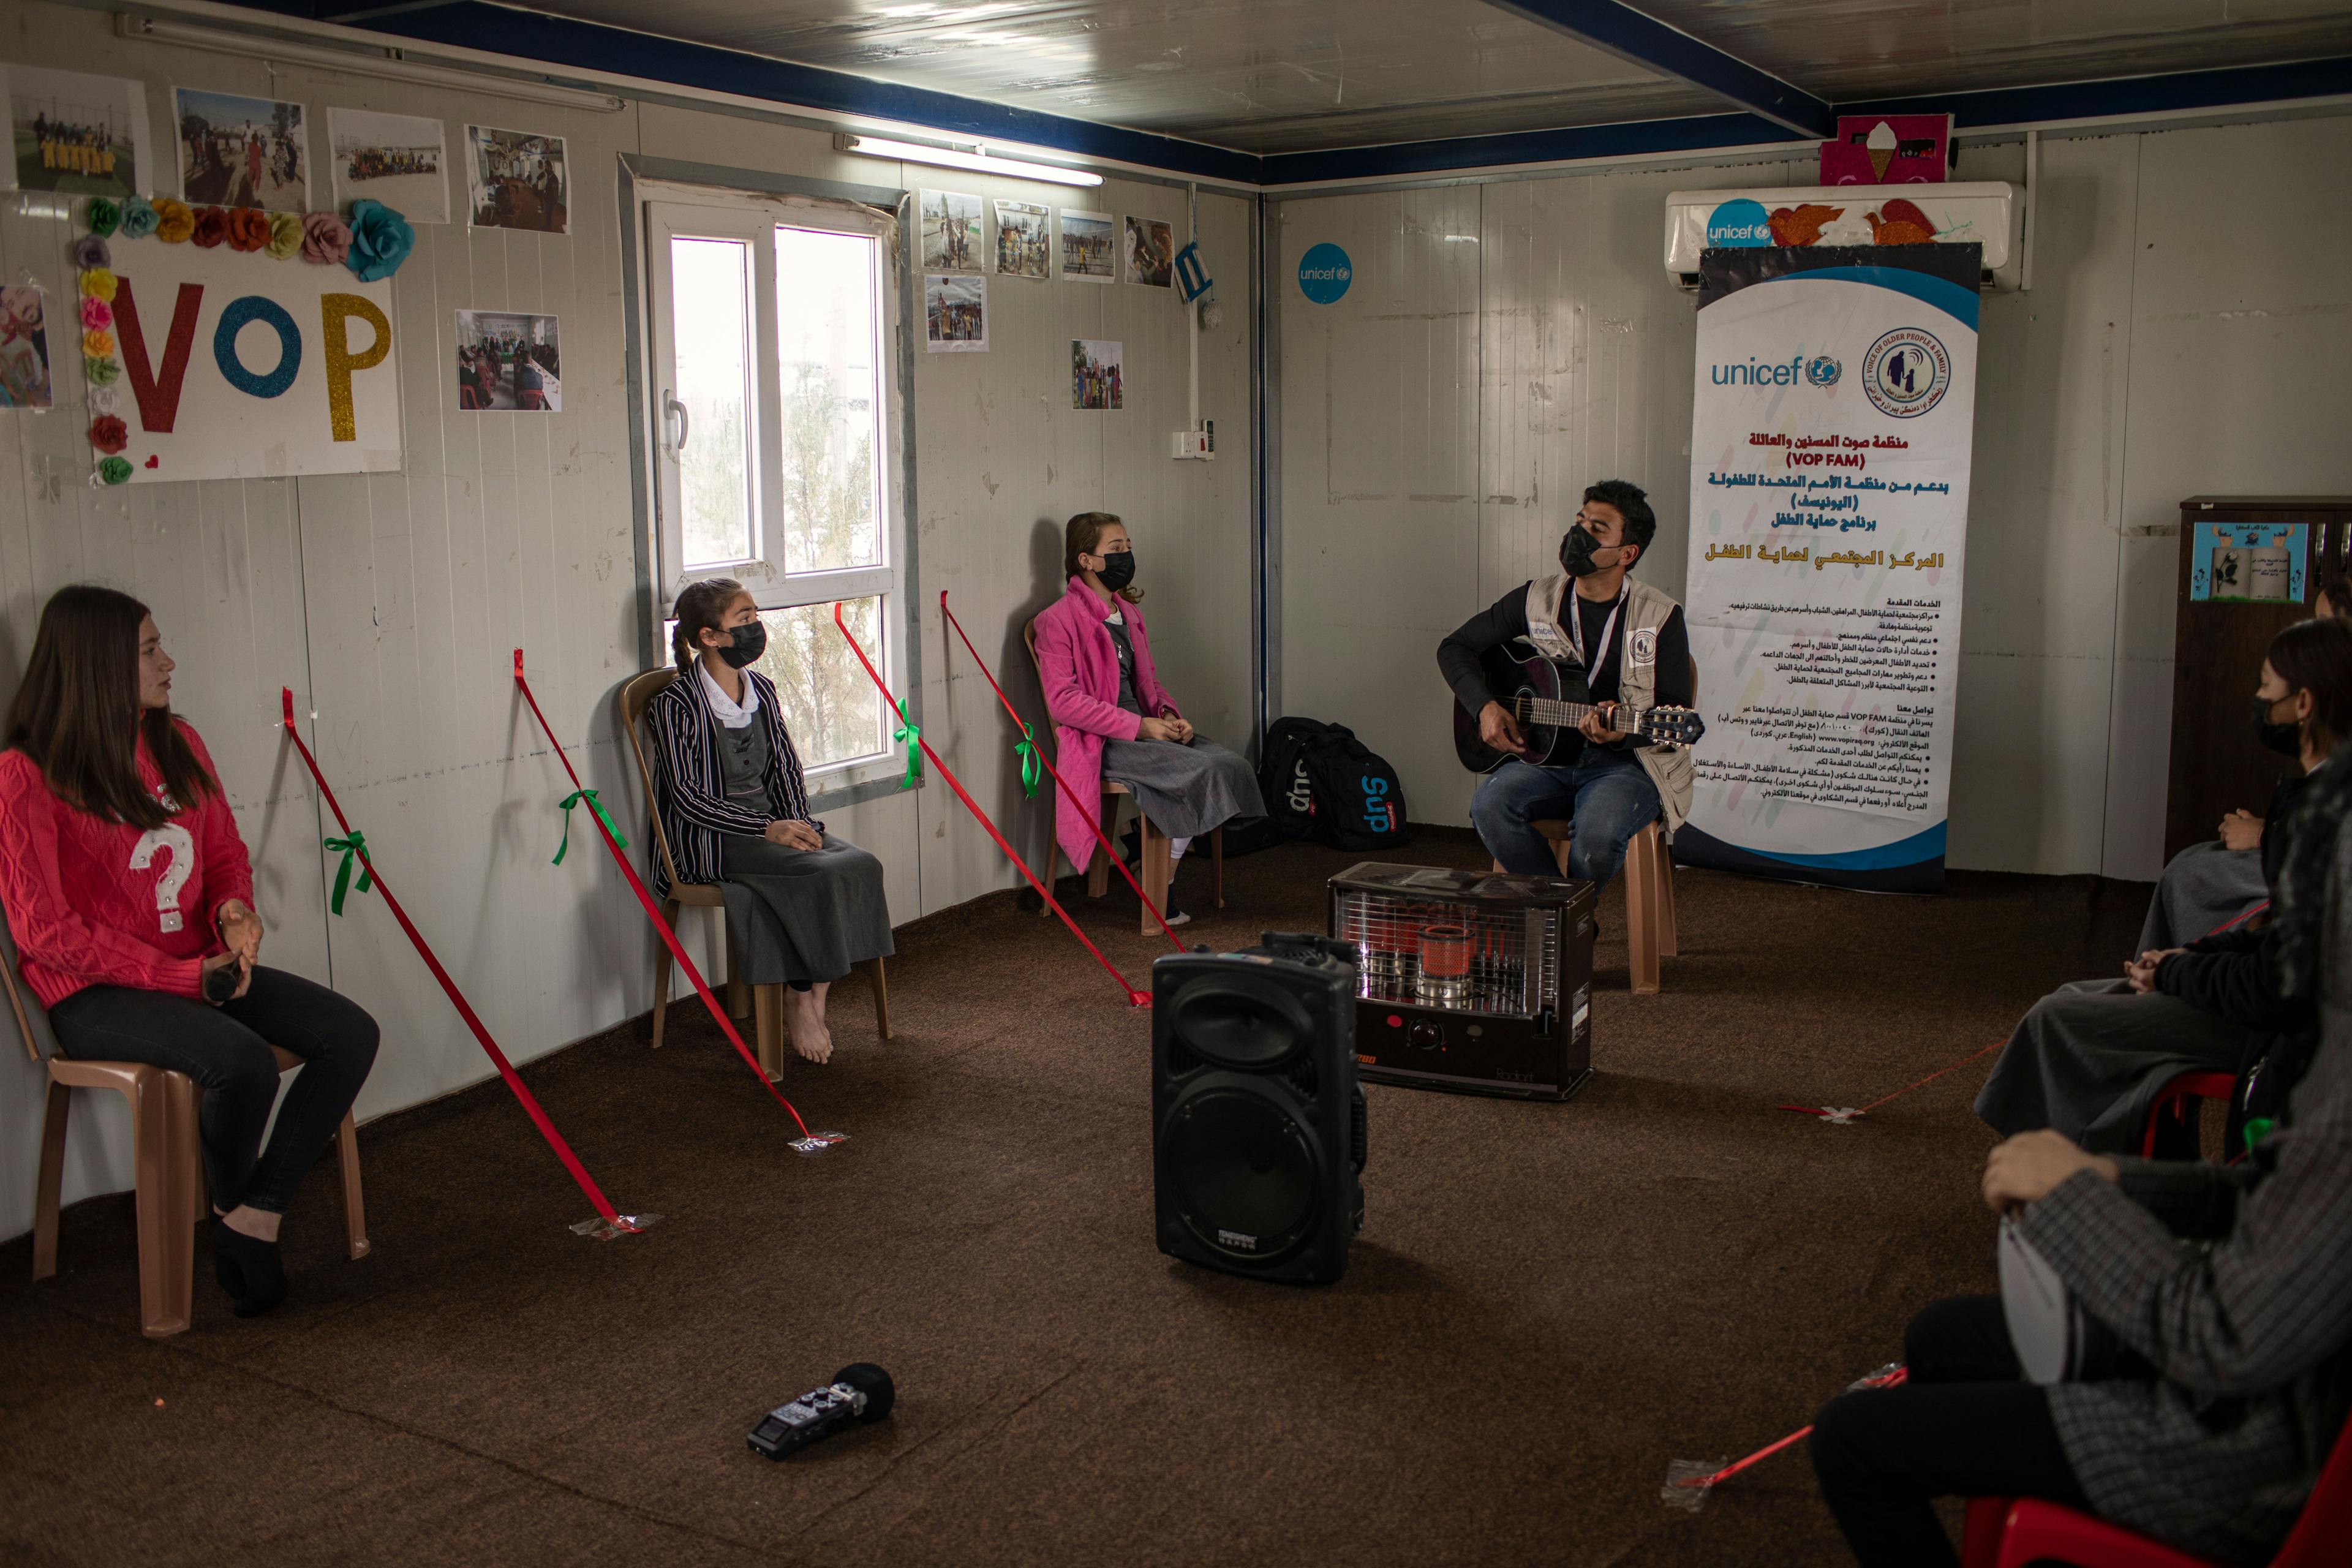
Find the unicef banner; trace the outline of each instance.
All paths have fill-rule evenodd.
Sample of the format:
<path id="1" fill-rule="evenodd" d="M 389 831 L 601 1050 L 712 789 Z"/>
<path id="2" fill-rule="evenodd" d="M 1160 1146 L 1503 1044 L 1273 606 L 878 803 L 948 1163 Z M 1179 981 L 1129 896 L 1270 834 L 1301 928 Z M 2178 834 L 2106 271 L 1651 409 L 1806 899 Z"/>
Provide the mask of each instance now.
<path id="1" fill-rule="evenodd" d="M 1939 891 L 1942 888 L 1972 431 L 1980 247 L 1922 246 L 1708 248 L 1701 259 L 1686 617 L 1709 731 L 1696 750 L 1694 811 L 1673 847 L 1680 862 L 1874 890 Z"/>

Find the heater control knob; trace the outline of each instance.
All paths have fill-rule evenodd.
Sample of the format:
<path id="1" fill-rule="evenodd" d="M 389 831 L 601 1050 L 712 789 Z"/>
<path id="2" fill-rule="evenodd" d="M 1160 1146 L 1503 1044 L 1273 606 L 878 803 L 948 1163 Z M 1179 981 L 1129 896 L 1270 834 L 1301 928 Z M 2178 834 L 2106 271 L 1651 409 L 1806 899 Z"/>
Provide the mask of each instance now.
<path id="1" fill-rule="evenodd" d="M 1408 1041 L 1412 1046 L 1424 1049 L 1436 1049 L 1444 1044 L 1444 1036 L 1443 1026 L 1433 1020 L 1422 1019 L 1413 1021 L 1408 1032 Z"/>

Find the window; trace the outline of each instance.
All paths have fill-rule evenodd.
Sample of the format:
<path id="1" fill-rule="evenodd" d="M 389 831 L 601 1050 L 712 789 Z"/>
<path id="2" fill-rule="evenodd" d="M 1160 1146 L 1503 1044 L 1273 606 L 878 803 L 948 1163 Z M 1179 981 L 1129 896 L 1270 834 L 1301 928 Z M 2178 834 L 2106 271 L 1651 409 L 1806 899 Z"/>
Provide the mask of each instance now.
<path id="1" fill-rule="evenodd" d="M 900 669 L 889 627 L 903 621 L 904 545 L 895 414 L 896 218 L 854 203 L 712 193 L 646 203 L 660 602 L 667 607 L 687 583 L 713 576 L 735 576 L 755 595 L 770 640 L 758 668 L 776 683 L 787 723 L 807 769 L 849 767 L 887 754 L 892 722 L 877 690 L 832 623 L 833 603 L 894 685 Z"/>

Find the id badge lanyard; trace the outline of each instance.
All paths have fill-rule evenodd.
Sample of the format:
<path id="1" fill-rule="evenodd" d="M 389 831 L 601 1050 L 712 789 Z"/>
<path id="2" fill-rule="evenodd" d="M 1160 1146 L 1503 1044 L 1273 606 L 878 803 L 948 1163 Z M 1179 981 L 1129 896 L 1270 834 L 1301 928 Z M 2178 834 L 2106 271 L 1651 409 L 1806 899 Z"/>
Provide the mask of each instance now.
<path id="1" fill-rule="evenodd" d="M 1583 645 L 1581 605 L 1570 605 L 1571 613 L 1567 618 L 1571 645 L 1589 679 L 1596 673 L 1599 662 L 1605 658 L 1622 612 L 1630 597 L 1630 583 L 1622 588 L 1598 638 L 1594 654 L 1588 658 Z"/>

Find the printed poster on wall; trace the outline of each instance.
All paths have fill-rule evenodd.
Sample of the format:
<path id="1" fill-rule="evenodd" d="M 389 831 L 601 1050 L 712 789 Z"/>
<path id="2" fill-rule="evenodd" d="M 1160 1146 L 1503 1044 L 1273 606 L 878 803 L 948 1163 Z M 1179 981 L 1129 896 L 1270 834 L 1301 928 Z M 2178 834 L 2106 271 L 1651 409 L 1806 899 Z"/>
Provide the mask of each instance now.
<path id="1" fill-rule="evenodd" d="M 1870 890 L 1927 892 L 1942 890 L 1971 453 L 1980 250 L 1976 245 L 1710 249 L 1702 253 L 1692 460 L 1690 561 L 1685 614 L 1709 731 L 1694 752 L 1696 791 L 1691 820 L 1674 840 L 1677 861 Z"/>
<path id="2" fill-rule="evenodd" d="M 345 268 L 273 261 L 261 255 L 117 237 L 110 242 L 117 287 L 111 310 L 122 374 L 110 392 L 128 429 L 131 483 L 399 470 L 402 455 L 390 279 L 362 283 Z"/>

